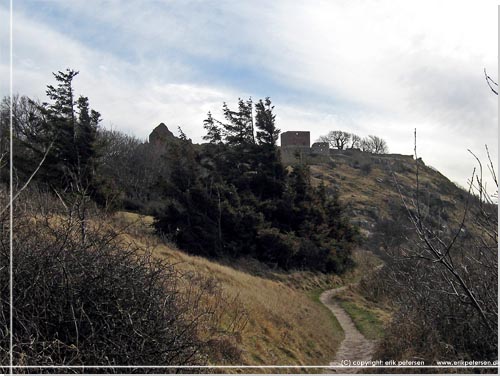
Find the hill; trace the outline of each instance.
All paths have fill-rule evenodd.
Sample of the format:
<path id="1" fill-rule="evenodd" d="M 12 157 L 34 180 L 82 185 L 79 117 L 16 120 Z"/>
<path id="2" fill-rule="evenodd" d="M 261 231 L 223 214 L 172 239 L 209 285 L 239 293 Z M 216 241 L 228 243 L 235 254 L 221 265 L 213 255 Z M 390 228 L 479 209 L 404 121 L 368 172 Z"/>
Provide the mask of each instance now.
<path id="1" fill-rule="evenodd" d="M 416 170 L 416 162 L 413 156 L 397 154 L 374 154 L 360 151 L 356 149 L 331 150 L 329 157 L 320 156 L 312 157 L 307 161 L 310 166 L 313 185 L 318 185 L 322 182 L 338 193 L 339 200 L 345 207 L 346 213 L 352 223 L 358 225 L 366 236 L 372 237 L 380 230 L 376 227 L 387 220 L 395 220 L 408 217 L 408 213 L 405 207 L 405 201 L 409 206 L 415 201 L 417 189 Z M 419 198 L 421 206 L 435 217 L 435 222 L 444 229 L 450 226 L 456 226 L 460 223 L 468 193 L 459 187 L 434 168 L 426 165 L 420 158 L 418 162 L 419 174 Z"/>
<path id="2" fill-rule="evenodd" d="M 277 143 L 279 135 L 271 100 L 239 100 L 236 112 L 223 105 L 224 123 L 209 116 L 204 122 L 206 144 L 196 145 L 180 130 L 177 138 L 161 123 L 147 142 L 99 126 L 100 114 L 89 108 L 88 98 L 80 97 L 75 108 L 70 83 L 79 72 L 69 70 L 55 74 L 57 88 L 49 84 L 47 93 L 52 103 L 37 103 L 24 96 L 14 100 L 16 119 L 13 129 L 15 177 L 19 186 L 13 209 L 15 222 L 8 222 L 7 183 L 0 188 L 4 200 L 0 242 L 3 250 L 15 249 L 13 276 L 1 268 L 2 292 L 0 324 L 5 335 L 11 311 L 16 318 L 14 347 L 15 364 L 146 364 L 328 364 L 344 337 L 337 321 L 319 301 L 319 292 L 354 279 L 356 283 L 337 296 L 357 327 L 369 338 L 380 338 L 379 358 L 400 359 L 494 359 L 497 353 L 497 260 L 498 234 L 497 207 L 457 187 L 436 170 L 409 156 L 374 154 L 353 149 L 328 151 L 314 146 L 289 164 L 283 158 L 296 158 L 296 153 L 281 156 Z M 385 264 L 374 269 L 374 256 L 359 250 L 360 246 L 379 254 Z M 7 335 L 0 339 L 0 356 L 5 360 L 9 357 Z M 7 287 L 12 279 L 16 301 L 10 306 Z M 0 252 L 4 265 L 9 262 L 10 253 Z M 32 160 L 40 161 L 33 173 Z"/>
<path id="3" fill-rule="evenodd" d="M 224 265 L 223 261 L 215 262 L 202 257 L 186 254 L 171 244 L 165 243 L 154 234 L 151 226 L 154 220 L 150 217 L 120 211 L 112 219 L 113 226 L 122 232 L 125 241 L 133 242 L 144 248 L 152 248 L 155 256 L 173 263 L 180 273 L 196 273 L 207 278 L 214 278 L 221 288 L 231 306 L 221 306 L 221 314 L 227 314 L 220 326 L 224 327 L 229 326 L 235 312 L 241 312 L 243 324 L 238 330 L 238 335 L 230 341 L 237 355 L 236 359 L 215 351 L 210 355 L 209 364 L 284 365 L 327 365 L 333 358 L 343 338 L 343 332 L 336 319 L 326 307 L 319 302 L 319 295 L 324 289 L 339 286 L 350 280 L 357 279 L 378 260 L 362 252 L 354 252 L 354 258 L 363 266 L 341 277 L 331 274 L 314 273 L 305 271 L 285 272 L 270 268 L 254 260 L 230 260 L 231 264 Z"/>
<path id="4" fill-rule="evenodd" d="M 352 256 L 362 267 L 346 273 L 342 276 L 311 271 L 287 271 L 270 267 L 251 258 L 220 258 L 216 261 L 185 253 L 154 232 L 153 218 L 128 212 L 107 213 L 87 202 L 83 204 L 76 198 L 74 204 L 30 187 L 15 207 L 15 313 L 19 323 L 16 336 L 15 356 L 26 364 L 48 365 L 54 362 L 53 347 L 63 346 L 57 354 L 57 364 L 72 365 L 91 360 L 97 364 L 109 364 L 102 360 L 102 348 L 122 346 L 116 352 L 115 364 L 165 364 L 164 355 L 172 351 L 172 344 L 162 342 L 160 350 L 156 350 L 157 338 L 166 327 L 165 336 L 179 335 L 175 340 L 188 351 L 179 354 L 173 345 L 174 352 L 183 358 L 173 358 L 173 364 L 234 365 L 329 365 L 345 335 L 334 316 L 319 300 L 320 292 L 358 278 L 377 261 L 364 252 L 355 251 Z M 49 345 L 34 348 L 23 339 L 31 335 Z M 157 303 L 163 308 L 165 298 L 168 305 L 165 311 L 152 311 Z M 8 274 L 3 267 L 0 276 L 7 286 Z M 163 319 L 172 312 L 179 312 L 172 322 Z M 7 250 L 8 240 L 4 229 L 2 246 Z M 140 363 L 147 351 L 148 363 Z M 188 355 L 193 345 L 197 356 Z M 9 254 L 2 252 L 2 263 Z M 31 316 L 31 308 L 36 309 L 35 317 Z M 1 308 L 5 310 L 4 299 Z"/>
<path id="5" fill-rule="evenodd" d="M 364 247 L 371 250 L 385 261 L 384 267 L 371 276 L 364 277 L 347 300 L 369 307 L 391 312 L 392 319 L 377 350 L 376 357 L 392 359 L 424 359 L 427 365 L 442 359 L 463 359 L 468 357 L 480 359 L 496 359 L 498 312 L 497 308 L 498 274 L 498 209 L 494 201 L 486 197 L 481 177 L 474 178 L 475 183 L 469 193 L 453 183 L 437 170 L 410 156 L 400 155 L 377 155 L 356 150 L 333 151 L 329 156 L 313 156 L 308 158 L 314 186 L 325 185 L 337 193 L 351 222 L 360 226 L 365 237 Z M 422 344 L 418 338 L 427 338 Z M 475 338 L 485 338 L 479 343 Z"/>

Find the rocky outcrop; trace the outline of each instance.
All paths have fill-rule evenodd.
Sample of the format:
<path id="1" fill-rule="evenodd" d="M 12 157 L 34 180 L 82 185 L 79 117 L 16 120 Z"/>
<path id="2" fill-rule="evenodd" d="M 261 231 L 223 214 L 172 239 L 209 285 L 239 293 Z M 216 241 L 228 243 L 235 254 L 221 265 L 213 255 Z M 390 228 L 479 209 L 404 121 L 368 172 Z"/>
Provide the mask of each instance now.
<path id="1" fill-rule="evenodd" d="M 175 142 L 178 140 L 168 128 L 164 123 L 160 123 L 151 133 L 149 136 L 149 143 L 155 145 L 164 145 L 169 143 L 170 142 Z"/>

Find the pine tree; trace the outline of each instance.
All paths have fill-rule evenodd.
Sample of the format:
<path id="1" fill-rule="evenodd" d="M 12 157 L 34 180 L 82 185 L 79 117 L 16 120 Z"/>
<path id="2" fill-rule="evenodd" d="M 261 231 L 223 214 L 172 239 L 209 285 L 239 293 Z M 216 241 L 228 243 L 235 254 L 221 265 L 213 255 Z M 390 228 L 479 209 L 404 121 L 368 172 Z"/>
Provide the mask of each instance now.
<path id="1" fill-rule="evenodd" d="M 274 106 L 271 105 L 271 101 L 269 97 L 267 97 L 264 103 L 261 99 L 256 105 L 256 114 L 257 142 L 262 145 L 268 145 L 275 148 L 280 131 L 275 125 L 275 119 L 276 115 L 273 112 Z"/>
<path id="2" fill-rule="evenodd" d="M 186 134 L 185 134 L 180 126 L 178 126 L 179 138 L 181 141 L 186 142 L 188 141 Z"/>
<path id="3" fill-rule="evenodd" d="M 74 108 L 75 104 L 72 86 L 72 80 L 79 72 L 69 69 L 64 72 L 52 73 L 58 82 L 56 87 L 49 85 L 47 86 L 46 95 L 54 102 L 50 103 L 43 103 L 41 110 L 46 120 L 47 130 L 45 137 L 52 143 L 52 148 L 45 164 L 45 168 L 47 183 L 58 188 L 63 188 L 69 185 L 71 178 L 75 171 L 78 164 L 78 154 L 76 138 L 76 118 Z"/>
<path id="4" fill-rule="evenodd" d="M 226 136 L 225 137 L 228 144 L 237 145 L 241 145 L 255 143 L 253 124 L 253 103 L 251 99 L 244 101 L 239 97 L 238 104 L 238 111 L 231 111 L 225 102 L 223 105 L 223 112 L 226 119 L 229 123 L 223 124 Z"/>
<path id="5" fill-rule="evenodd" d="M 87 97 L 82 96 L 81 95 L 77 101 L 78 115 L 78 122 L 76 123 L 75 136 L 78 163 L 77 167 L 78 177 L 82 183 L 86 184 L 90 182 L 92 172 L 94 168 L 93 164 L 95 155 L 95 145 L 98 125 L 100 121 L 100 114 L 92 109 L 89 114 L 89 102 Z"/>
<path id="6" fill-rule="evenodd" d="M 68 69 L 64 72 L 53 73 L 58 85 L 48 85 L 46 93 L 51 102 L 42 104 L 39 108 L 43 118 L 43 132 L 39 132 L 33 143 L 38 144 L 37 149 L 46 151 L 50 144 L 50 150 L 39 174 L 39 179 L 53 188 L 60 190 L 65 190 L 76 183 L 83 187 L 89 185 L 94 168 L 96 154 L 95 143 L 97 130 L 101 115 L 96 111 L 90 110 L 88 98 L 81 95 L 76 101 L 72 84 L 74 78 L 79 72 Z"/>
<path id="7" fill-rule="evenodd" d="M 207 133 L 203 138 L 205 140 L 209 141 L 209 143 L 216 144 L 220 144 L 222 141 L 222 132 L 220 128 L 216 123 L 212 116 L 211 112 L 208 112 L 207 117 L 208 118 L 203 121 L 204 127 L 206 129 Z"/>
<path id="8" fill-rule="evenodd" d="M 69 121 L 71 126 L 74 126 L 75 119 L 74 106 L 74 98 L 72 86 L 72 80 L 80 72 L 69 69 L 66 69 L 66 73 L 60 71 L 53 74 L 58 83 L 57 87 L 50 85 L 47 86 L 46 95 L 55 102 L 51 104 L 47 104 L 47 108 L 52 115 Z"/>

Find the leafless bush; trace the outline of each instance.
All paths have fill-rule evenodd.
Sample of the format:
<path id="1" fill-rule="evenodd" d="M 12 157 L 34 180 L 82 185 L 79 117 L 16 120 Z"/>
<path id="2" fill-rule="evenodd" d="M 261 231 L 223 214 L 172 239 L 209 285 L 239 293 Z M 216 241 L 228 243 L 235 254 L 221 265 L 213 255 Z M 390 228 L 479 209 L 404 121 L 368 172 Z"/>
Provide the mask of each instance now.
<path id="1" fill-rule="evenodd" d="M 397 238 L 389 231 L 385 233 L 384 248 L 390 257 L 386 259 L 386 267 L 376 276 L 362 282 L 361 286 L 366 294 L 373 299 L 390 299 L 396 312 L 379 349 L 379 357 L 390 359 L 423 359 L 427 361 L 460 359 L 493 360 L 497 358 L 498 308 L 498 267 L 497 260 L 498 238 L 498 223 L 497 206 L 485 191 L 481 163 L 478 173 L 474 172 L 470 184 L 469 194 L 464 195 L 462 218 L 459 223 L 447 222 L 445 228 L 423 202 L 418 179 L 418 158 L 416 168 L 417 185 L 415 194 L 409 199 L 408 191 L 401 194 L 408 214 L 408 223 L 412 225 L 413 231 Z M 490 159 L 489 165 L 493 179 L 497 185 L 494 169 Z"/>
<path id="2" fill-rule="evenodd" d="M 77 195 L 69 200 L 31 190 L 20 197 L 14 211 L 13 267 L 13 356 L 15 365 L 108 365 L 201 365 L 207 362 L 209 354 L 215 352 L 227 361 L 238 360 L 240 355 L 234 342 L 245 321 L 245 314 L 240 312 L 233 326 L 224 328 L 221 322 L 221 316 L 235 314 L 231 309 L 239 306 L 238 302 L 228 300 L 214 281 L 194 274 L 182 275 L 171 264 L 153 257 L 151 252 L 125 242 L 114 229 L 107 227 L 96 209 L 94 210 Z M 0 312 L 0 364 L 9 364 L 9 275 L 7 267 L 9 260 L 8 215 L 4 215 L 0 224 L 0 283 L 1 289 Z M 87 205 L 87 214 L 82 218 L 80 205 Z"/>

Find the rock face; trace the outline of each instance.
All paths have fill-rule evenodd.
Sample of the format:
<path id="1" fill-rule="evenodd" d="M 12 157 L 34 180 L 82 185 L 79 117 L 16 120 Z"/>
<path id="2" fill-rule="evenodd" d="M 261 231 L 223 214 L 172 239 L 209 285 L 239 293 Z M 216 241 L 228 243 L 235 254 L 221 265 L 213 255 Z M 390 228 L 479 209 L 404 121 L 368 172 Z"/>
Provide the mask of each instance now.
<path id="1" fill-rule="evenodd" d="M 153 145 L 164 145 L 168 143 L 176 140 L 176 138 L 173 134 L 164 123 L 160 123 L 151 133 L 149 136 L 149 143 Z"/>

